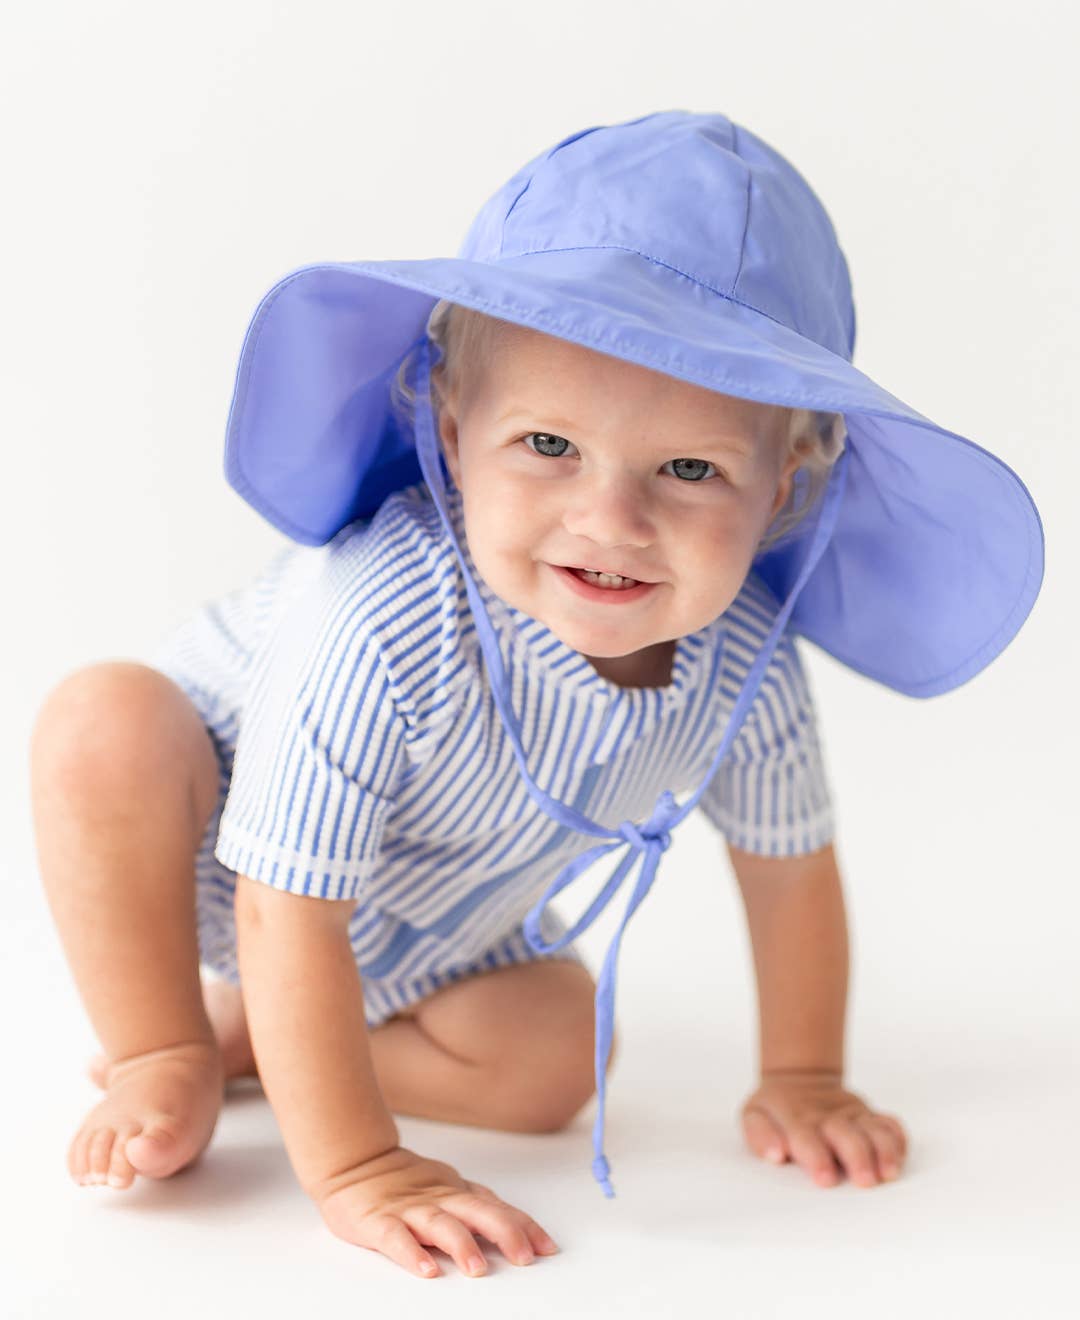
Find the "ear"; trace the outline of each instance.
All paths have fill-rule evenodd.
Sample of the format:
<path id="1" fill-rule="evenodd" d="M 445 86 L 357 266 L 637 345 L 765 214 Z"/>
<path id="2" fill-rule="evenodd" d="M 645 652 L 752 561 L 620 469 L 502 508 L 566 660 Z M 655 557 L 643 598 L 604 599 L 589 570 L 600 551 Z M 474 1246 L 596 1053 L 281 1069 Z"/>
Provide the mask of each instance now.
<path id="1" fill-rule="evenodd" d="M 455 401 L 451 398 L 443 395 L 441 388 L 436 387 L 439 398 L 438 423 L 438 432 L 446 462 L 455 485 L 460 489 L 461 485 L 460 476 L 459 435 Z"/>
<path id="2" fill-rule="evenodd" d="M 792 486 L 794 474 L 801 464 L 803 455 L 799 446 L 795 444 L 787 456 L 778 481 L 777 491 L 769 515 L 769 522 L 773 519 L 788 500 Z"/>

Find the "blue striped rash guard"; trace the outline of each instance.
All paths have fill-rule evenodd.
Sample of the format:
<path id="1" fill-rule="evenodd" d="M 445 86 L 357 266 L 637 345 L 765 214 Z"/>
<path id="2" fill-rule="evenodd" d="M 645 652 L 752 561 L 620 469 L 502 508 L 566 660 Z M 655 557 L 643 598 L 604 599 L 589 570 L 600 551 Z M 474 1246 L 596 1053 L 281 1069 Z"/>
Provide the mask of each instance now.
<path id="1" fill-rule="evenodd" d="M 551 819 L 527 795 L 494 703 L 459 565 L 425 482 L 392 493 L 370 520 L 350 523 L 323 547 L 288 546 L 276 554 L 255 582 L 206 604 L 168 637 L 149 660 L 186 690 L 212 735 L 222 768 L 222 801 L 208 828 L 198 895 L 201 959 L 230 979 L 237 980 L 231 903 L 235 872 L 292 894 L 355 902 L 350 928 L 370 1027 L 468 971 L 539 957 L 522 937 L 522 920 L 562 867 L 593 841 Z M 497 632 L 532 778 L 548 793 L 605 826 L 647 817 L 664 788 L 676 794 L 696 790 L 713 758 L 745 676 L 779 610 L 779 601 L 752 571 L 726 613 L 696 633 L 677 639 L 670 684 L 661 688 L 623 688 L 607 680 L 541 623 L 495 596 L 476 572 L 464 533 L 461 494 L 451 486 L 447 501 L 454 529 Z M 793 636 L 782 635 L 745 722 L 699 803 L 711 824 L 739 849 L 772 857 L 816 851 L 833 838 L 833 812 L 811 695 Z M 566 930 L 548 908 L 542 933 L 548 942 Z M 558 956 L 581 960 L 571 943 Z"/>

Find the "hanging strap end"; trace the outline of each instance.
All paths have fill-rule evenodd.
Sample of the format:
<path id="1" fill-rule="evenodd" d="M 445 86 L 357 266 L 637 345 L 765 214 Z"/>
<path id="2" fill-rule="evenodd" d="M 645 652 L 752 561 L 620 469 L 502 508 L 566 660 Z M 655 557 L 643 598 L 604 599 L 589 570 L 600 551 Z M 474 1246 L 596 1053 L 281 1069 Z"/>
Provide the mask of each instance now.
<path id="1" fill-rule="evenodd" d="M 592 1171 L 604 1194 L 608 1198 L 614 1198 L 615 1193 L 609 1178 L 610 1169 L 606 1158 L 602 1155 L 593 1160 Z"/>

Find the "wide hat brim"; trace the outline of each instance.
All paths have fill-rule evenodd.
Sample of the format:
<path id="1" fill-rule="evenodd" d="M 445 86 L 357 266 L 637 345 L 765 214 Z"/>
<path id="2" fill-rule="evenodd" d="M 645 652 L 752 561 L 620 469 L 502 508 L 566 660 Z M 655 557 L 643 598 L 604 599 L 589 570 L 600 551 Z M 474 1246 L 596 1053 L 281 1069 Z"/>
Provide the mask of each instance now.
<path id="1" fill-rule="evenodd" d="M 316 264 L 293 271 L 272 287 L 259 304 L 244 340 L 227 427 L 226 477 L 235 490 L 279 530 L 304 545 L 322 545 L 351 521 L 370 517 L 390 492 L 422 480 L 413 439 L 390 406 L 390 384 L 405 354 L 422 338 L 434 302 L 445 299 L 722 393 L 766 403 L 843 413 L 849 453 L 847 485 L 831 542 L 796 600 L 789 627 L 856 671 L 908 696 L 929 697 L 955 688 L 985 668 L 1013 639 L 1034 605 L 1043 577 L 1044 537 L 1036 505 L 1020 478 L 1003 462 L 962 435 L 943 429 L 874 382 L 843 358 L 771 317 L 628 250 L 534 252 L 493 262 L 454 258 Z M 758 556 L 753 567 L 783 602 L 804 558 L 806 529 Z"/>

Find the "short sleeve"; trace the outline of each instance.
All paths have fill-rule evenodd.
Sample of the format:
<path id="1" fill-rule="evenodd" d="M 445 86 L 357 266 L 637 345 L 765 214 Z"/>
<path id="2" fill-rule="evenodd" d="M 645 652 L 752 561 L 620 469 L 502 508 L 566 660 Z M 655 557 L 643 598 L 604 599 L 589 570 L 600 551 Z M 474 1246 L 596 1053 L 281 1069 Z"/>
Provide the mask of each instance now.
<path id="1" fill-rule="evenodd" d="M 834 836 L 834 818 L 831 794 L 819 738 L 813 699 L 794 639 L 785 633 L 777 645 L 747 716 L 724 759 L 698 803 L 711 824 L 723 834 L 731 845 L 744 851 L 767 856 L 792 856 L 813 852 L 831 842 Z"/>
<path id="2" fill-rule="evenodd" d="M 405 769 L 407 724 L 394 702 L 390 677 L 373 624 L 363 611 L 317 582 L 282 615 L 255 658 L 242 712 L 229 789 L 219 826 L 215 855 L 227 868 L 284 891 L 329 899 L 358 898 L 378 861 L 383 831 Z"/>

